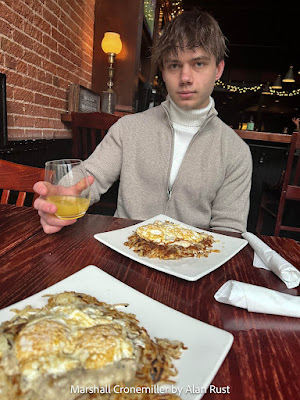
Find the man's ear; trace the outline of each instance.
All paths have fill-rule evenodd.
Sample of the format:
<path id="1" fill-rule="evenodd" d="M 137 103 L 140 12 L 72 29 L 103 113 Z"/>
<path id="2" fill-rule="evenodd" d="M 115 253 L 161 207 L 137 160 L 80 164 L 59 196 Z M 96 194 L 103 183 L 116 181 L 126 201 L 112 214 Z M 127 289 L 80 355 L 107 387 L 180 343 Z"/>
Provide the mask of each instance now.
<path id="1" fill-rule="evenodd" d="M 216 73 L 216 79 L 215 79 L 216 81 L 221 78 L 222 74 L 224 70 L 225 65 L 225 61 L 223 60 L 222 59 L 218 65 L 217 64 Z"/>

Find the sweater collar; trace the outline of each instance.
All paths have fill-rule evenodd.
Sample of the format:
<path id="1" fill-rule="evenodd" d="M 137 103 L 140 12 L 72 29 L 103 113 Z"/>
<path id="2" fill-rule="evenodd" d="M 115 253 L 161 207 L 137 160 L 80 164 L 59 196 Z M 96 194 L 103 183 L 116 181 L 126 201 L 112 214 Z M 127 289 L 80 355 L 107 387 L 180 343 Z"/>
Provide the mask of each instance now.
<path id="1" fill-rule="evenodd" d="M 170 118 L 172 122 L 180 125 L 194 127 L 200 127 L 205 119 L 208 113 L 212 107 L 214 102 L 211 96 L 209 99 L 209 104 L 205 108 L 199 109 L 185 110 L 176 105 L 176 103 L 169 97 L 170 103 L 170 108 L 169 106 L 170 114 Z"/>
<path id="2" fill-rule="evenodd" d="M 161 105 L 167 114 L 170 123 L 172 124 L 173 122 L 188 126 L 198 126 L 203 125 L 203 122 L 206 122 L 214 116 L 218 114 L 214 106 L 214 101 L 212 97 L 210 97 L 210 101 L 207 107 L 203 109 L 188 110 L 184 110 L 177 106 L 171 99 L 168 95 L 165 101 L 161 103 Z M 176 112 L 178 109 L 178 113 Z"/>

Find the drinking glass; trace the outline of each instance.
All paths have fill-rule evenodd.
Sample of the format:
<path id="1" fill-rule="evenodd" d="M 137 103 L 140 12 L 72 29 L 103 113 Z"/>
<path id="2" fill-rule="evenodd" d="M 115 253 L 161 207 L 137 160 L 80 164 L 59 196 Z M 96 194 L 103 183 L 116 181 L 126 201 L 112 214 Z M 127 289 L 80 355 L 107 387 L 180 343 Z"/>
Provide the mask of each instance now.
<path id="1" fill-rule="evenodd" d="M 82 160 L 76 159 L 63 159 L 59 160 L 47 161 L 45 164 L 45 181 L 51 184 L 49 186 L 50 190 L 46 198 L 47 201 L 56 205 L 58 211 L 54 214 L 59 218 L 65 220 L 76 219 L 82 217 L 86 212 L 90 203 L 90 187 L 87 174 Z"/>

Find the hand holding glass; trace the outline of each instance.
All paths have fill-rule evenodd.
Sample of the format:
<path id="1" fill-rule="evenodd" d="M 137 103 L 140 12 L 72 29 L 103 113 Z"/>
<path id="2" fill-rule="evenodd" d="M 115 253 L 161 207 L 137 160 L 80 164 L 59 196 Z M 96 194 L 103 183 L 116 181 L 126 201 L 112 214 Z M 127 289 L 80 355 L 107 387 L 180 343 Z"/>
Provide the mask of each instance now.
<path id="1" fill-rule="evenodd" d="M 76 219 L 82 217 L 86 212 L 90 203 L 90 186 L 86 170 L 82 161 L 77 159 L 64 159 L 60 160 L 48 161 L 45 165 L 45 181 L 51 184 L 49 187 L 49 191 L 46 200 L 52 203 L 57 207 L 57 212 L 54 214 L 59 218 L 65 220 Z"/>

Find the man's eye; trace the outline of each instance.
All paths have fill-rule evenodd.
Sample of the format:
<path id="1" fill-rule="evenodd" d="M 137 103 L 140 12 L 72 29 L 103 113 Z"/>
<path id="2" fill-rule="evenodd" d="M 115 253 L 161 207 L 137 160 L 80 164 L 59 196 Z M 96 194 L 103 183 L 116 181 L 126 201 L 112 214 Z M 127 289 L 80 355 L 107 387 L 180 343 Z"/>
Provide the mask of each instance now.
<path id="1" fill-rule="evenodd" d="M 201 62 L 196 62 L 195 66 L 199 68 L 203 66 L 203 63 Z"/>
<path id="2" fill-rule="evenodd" d="M 169 67 L 171 69 L 177 69 L 179 67 L 178 64 L 170 64 Z"/>

